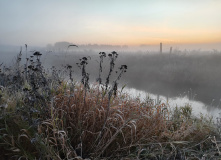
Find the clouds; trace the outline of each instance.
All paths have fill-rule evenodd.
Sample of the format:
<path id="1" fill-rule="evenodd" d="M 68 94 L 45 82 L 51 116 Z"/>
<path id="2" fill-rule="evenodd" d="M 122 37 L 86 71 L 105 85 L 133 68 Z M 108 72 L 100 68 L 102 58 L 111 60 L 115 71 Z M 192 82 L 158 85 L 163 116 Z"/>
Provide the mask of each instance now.
<path id="1" fill-rule="evenodd" d="M 3 0 L 0 3 L 0 19 L 1 23 L 0 28 L 0 43 L 16 43 L 17 46 L 22 42 L 31 42 L 35 45 L 44 45 L 64 40 L 66 41 L 83 43 L 124 44 L 155 43 L 160 43 L 157 41 L 172 42 L 180 42 L 186 43 L 188 40 L 195 39 L 194 42 L 197 41 L 196 36 L 200 41 L 197 42 L 221 41 L 216 35 L 220 34 L 221 21 L 217 20 L 221 18 L 221 14 L 219 10 L 221 2 L 216 0 L 212 1 L 206 0 L 200 1 L 187 1 L 171 0 L 165 1 L 159 0 L 151 1 L 142 0 L 138 1 L 126 0 L 118 1 L 120 0 L 107 1 L 97 0 L 91 1 L 69 0 L 63 1 L 55 0 L 39 1 L 17 0 L 19 1 Z"/>

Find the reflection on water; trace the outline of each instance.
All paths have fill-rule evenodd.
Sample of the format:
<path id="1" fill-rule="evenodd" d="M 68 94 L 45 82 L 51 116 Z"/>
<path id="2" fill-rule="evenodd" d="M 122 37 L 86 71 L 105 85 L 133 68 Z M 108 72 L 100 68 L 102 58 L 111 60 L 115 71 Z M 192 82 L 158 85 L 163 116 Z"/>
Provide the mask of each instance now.
<path id="1" fill-rule="evenodd" d="M 177 97 L 173 98 L 168 98 L 164 96 L 161 96 L 149 93 L 139 90 L 132 88 L 125 88 L 124 91 L 125 92 L 129 94 L 132 98 L 136 98 L 138 97 L 142 100 L 148 99 L 146 98 L 149 97 L 154 100 L 155 103 L 158 103 L 158 101 L 162 103 L 168 103 L 171 108 L 172 109 L 176 107 L 176 106 L 179 107 L 186 106 L 184 105 L 188 104 L 192 106 L 192 110 L 194 115 L 199 117 L 201 114 L 211 116 L 213 116 L 214 119 L 218 117 L 219 117 L 220 113 L 221 113 L 221 109 L 213 106 L 212 110 L 211 107 L 207 106 L 203 103 L 199 101 L 193 100 L 195 99 L 190 100 L 186 95 L 184 96 Z"/>

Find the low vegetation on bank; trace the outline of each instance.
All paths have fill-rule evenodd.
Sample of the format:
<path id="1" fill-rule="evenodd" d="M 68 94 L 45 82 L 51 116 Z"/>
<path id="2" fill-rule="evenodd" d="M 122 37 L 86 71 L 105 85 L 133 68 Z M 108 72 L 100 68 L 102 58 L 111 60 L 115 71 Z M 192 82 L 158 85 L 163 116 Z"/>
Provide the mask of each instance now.
<path id="1" fill-rule="evenodd" d="M 167 159 L 217 159 L 221 157 L 220 125 L 219 118 L 215 124 L 210 118 L 202 116 L 197 118 L 192 115 L 192 108 L 188 105 L 171 110 L 167 103 L 155 104 L 151 98 L 141 101 L 139 98 L 133 99 L 127 94 L 122 92 L 123 88 L 119 88 L 119 80 L 124 75 L 127 70 L 127 65 L 116 66 L 115 63 L 118 57 L 116 52 L 107 53 L 101 51 L 98 56 L 100 60 L 97 67 L 97 79 L 93 84 L 89 84 L 90 75 L 87 71 L 87 64 L 90 63 L 90 57 L 85 57 L 81 58 L 76 66 L 66 64 L 62 68 L 58 69 L 54 66 L 49 69 L 44 69 L 41 62 L 41 53 L 35 51 L 31 57 L 27 57 L 27 44 L 26 47 L 26 62 L 21 65 L 22 51 L 18 54 L 14 66 L 8 67 L 2 63 L 0 67 L 0 149 L 0 159 L 63 159 L 144 159 L 162 160 Z M 103 58 L 109 58 L 109 73 L 103 73 Z M 81 72 L 81 79 L 78 83 L 74 78 L 74 69 L 79 69 Z M 102 74 L 106 74 L 106 78 L 102 78 Z"/>

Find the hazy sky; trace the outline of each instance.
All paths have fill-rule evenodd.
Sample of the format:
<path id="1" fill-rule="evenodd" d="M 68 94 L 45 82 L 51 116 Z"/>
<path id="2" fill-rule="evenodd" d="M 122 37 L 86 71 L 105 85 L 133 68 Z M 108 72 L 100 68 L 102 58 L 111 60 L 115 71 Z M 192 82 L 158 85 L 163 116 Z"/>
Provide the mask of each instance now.
<path id="1" fill-rule="evenodd" d="M 168 43 L 221 43 L 221 0 L 0 0 L 0 44 L 8 44 L 19 45 L 28 44 L 44 46 L 49 43 L 53 44 L 58 41 L 66 41 L 78 44 L 98 43 L 99 44 L 118 44 L 123 45 L 158 44 L 159 42 Z"/>

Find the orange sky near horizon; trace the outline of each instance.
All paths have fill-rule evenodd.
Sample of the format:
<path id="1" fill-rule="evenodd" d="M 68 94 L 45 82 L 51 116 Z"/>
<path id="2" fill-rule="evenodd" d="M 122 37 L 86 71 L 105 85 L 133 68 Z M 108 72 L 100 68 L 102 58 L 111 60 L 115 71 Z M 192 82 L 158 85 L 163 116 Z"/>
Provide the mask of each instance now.
<path id="1" fill-rule="evenodd" d="M 96 34 L 97 39 L 92 39 L 90 40 L 94 42 L 92 43 L 101 44 L 122 45 L 138 45 L 145 44 L 154 45 L 158 44 L 162 42 L 166 44 L 200 44 L 221 43 L 221 28 L 220 30 L 216 30 L 196 29 L 197 30 L 192 29 L 186 30 L 187 29 L 168 28 L 164 28 L 132 27 L 124 28 L 118 27 L 116 30 L 112 28 L 112 33 L 107 30 L 100 30 L 98 35 L 97 36 Z M 89 40 L 82 39 L 82 41 L 80 36 L 77 41 L 81 43 L 82 44 L 87 44 Z M 75 42 L 76 40 L 72 38 L 69 39 L 67 38 L 69 42 Z M 156 36 L 156 35 L 160 35 L 161 36 Z M 99 36 L 100 33 L 101 36 Z"/>
<path id="2" fill-rule="evenodd" d="M 204 44 L 221 43 L 221 0 L 193 0 L 189 1 L 175 0 L 142 0 L 138 1 L 130 0 L 114 0 L 110 1 L 98 0 L 91 1 L 87 0 L 68 0 L 64 1 L 56 0 L 49 0 L 45 1 L 41 0 L 36 1 L 22 0 L 15 1 L 9 0 L 2 0 L 0 3 L 0 21 L 3 22 L 0 26 L 0 44 L 15 44 L 13 45 L 29 44 L 41 46 L 45 46 L 48 44 L 53 44 L 60 41 L 65 41 L 77 44 L 98 44 L 121 45 L 139 45 L 143 44 L 152 45 L 161 43 L 168 44 Z"/>

